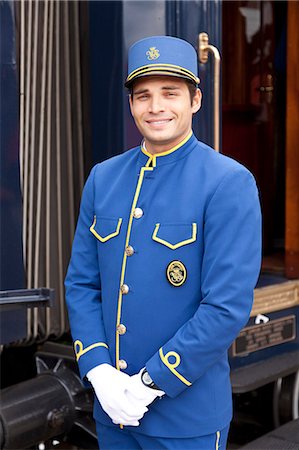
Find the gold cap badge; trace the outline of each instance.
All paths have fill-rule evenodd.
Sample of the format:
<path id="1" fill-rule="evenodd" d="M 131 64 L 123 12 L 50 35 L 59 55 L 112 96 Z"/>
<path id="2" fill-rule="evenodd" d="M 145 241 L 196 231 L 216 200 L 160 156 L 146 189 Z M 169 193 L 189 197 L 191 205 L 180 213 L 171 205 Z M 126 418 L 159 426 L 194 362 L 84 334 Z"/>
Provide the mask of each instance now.
<path id="1" fill-rule="evenodd" d="M 182 285 L 186 280 L 187 276 L 187 272 L 186 268 L 182 262 L 180 261 L 174 260 L 176 261 L 171 261 L 167 267 L 166 271 L 166 275 L 168 280 L 173 286 L 178 287 Z"/>
<path id="2" fill-rule="evenodd" d="M 149 60 L 154 60 L 159 58 L 160 56 L 159 50 L 155 47 L 150 47 L 148 51 L 146 53 L 148 61 Z"/>

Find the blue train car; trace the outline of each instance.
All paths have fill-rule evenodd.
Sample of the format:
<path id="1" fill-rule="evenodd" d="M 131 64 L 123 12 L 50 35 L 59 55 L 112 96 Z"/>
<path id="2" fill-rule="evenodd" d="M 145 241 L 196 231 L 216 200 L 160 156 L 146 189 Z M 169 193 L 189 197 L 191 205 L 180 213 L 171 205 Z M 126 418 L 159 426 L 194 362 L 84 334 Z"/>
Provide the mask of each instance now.
<path id="1" fill-rule="evenodd" d="M 235 421 L 250 415 L 248 429 L 239 443 L 244 443 L 263 433 L 299 416 L 299 214 L 298 210 L 299 174 L 299 159 L 295 144 L 298 140 L 297 121 L 299 102 L 297 72 L 298 25 L 299 11 L 298 2 L 195 0 L 140 0 L 57 2 L 50 0 L 15 1 L 0 1 L 1 23 L 1 280 L 0 308 L 4 406 L 1 418 L 4 431 L 0 448 L 28 448 L 42 441 L 51 448 L 53 437 L 60 435 L 84 448 L 95 448 L 95 431 L 90 417 L 91 397 L 82 387 L 76 373 L 65 305 L 63 282 L 69 258 L 83 184 L 92 166 L 139 143 L 141 139 L 129 112 L 128 95 L 124 87 L 128 47 L 136 40 L 151 35 L 170 35 L 187 39 L 198 51 L 203 106 L 194 119 L 193 128 L 198 138 L 248 167 L 255 175 L 260 192 L 263 215 L 263 262 L 250 319 L 229 351 L 236 414 Z M 55 415 L 42 426 L 46 411 L 40 410 L 40 420 L 23 423 L 20 416 L 31 407 L 29 391 L 38 393 L 42 399 L 50 378 L 53 385 L 51 411 Z M 73 390 L 60 393 L 58 380 L 72 380 Z M 25 409 L 11 409 L 17 397 Z M 22 426 L 14 427 L 16 416 Z"/>

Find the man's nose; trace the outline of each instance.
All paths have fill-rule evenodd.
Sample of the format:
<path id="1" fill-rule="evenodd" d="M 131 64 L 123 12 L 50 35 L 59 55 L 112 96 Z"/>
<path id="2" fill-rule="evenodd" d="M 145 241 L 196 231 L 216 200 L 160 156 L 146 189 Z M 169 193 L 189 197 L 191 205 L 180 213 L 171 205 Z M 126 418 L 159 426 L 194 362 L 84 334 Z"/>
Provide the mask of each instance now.
<path id="1" fill-rule="evenodd" d="M 158 95 L 153 95 L 150 102 L 149 107 L 149 111 L 152 113 L 156 114 L 164 110 L 164 103 L 162 98 Z"/>

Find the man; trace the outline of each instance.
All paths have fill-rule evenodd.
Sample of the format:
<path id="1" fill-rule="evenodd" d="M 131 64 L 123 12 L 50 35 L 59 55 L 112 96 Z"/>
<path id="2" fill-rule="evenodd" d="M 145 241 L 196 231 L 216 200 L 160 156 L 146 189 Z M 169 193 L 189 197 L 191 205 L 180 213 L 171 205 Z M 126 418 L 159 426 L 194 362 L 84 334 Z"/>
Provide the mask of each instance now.
<path id="1" fill-rule="evenodd" d="M 260 213 L 257 189 L 252 175 L 241 165 L 199 142 L 192 133 L 192 117 L 201 107 L 201 94 L 198 85 L 196 52 L 188 42 L 172 37 L 158 36 L 137 41 L 129 51 L 129 73 L 125 84 L 130 90 L 130 107 L 137 127 L 144 137 L 141 145 L 94 167 L 85 185 L 66 283 L 69 314 L 75 350 L 82 378 L 89 380 L 95 391 L 94 415 L 101 449 L 224 449 L 232 412 L 227 350 L 248 319 L 260 265 Z"/>

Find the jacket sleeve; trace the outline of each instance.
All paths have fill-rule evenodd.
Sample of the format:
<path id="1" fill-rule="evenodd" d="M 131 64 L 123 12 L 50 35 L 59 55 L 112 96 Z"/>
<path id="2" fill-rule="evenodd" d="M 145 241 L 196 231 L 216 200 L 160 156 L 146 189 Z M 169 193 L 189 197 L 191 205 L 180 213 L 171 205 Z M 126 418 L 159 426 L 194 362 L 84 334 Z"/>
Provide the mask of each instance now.
<path id="1" fill-rule="evenodd" d="M 238 168 L 224 177 L 213 194 L 205 210 L 204 233 L 204 252 L 202 264 L 201 282 L 202 300 L 194 316 L 181 327 L 175 334 L 146 364 L 147 370 L 157 385 L 171 397 L 175 397 L 194 382 L 224 354 L 248 320 L 252 305 L 254 290 L 260 270 L 261 256 L 261 218 L 258 194 L 254 178 L 245 168 Z"/>
<path id="2" fill-rule="evenodd" d="M 89 229 L 93 221 L 94 213 L 94 180 L 96 165 L 92 170 L 83 190 L 79 216 L 72 248 L 72 253 L 65 282 L 66 292 L 66 299 L 68 310 L 71 329 L 74 342 L 74 348 L 80 372 L 81 377 L 84 378 L 87 372 L 94 367 L 102 363 L 106 363 L 111 364 L 103 323 L 102 312 L 100 279 L 96 241 Z"/>

